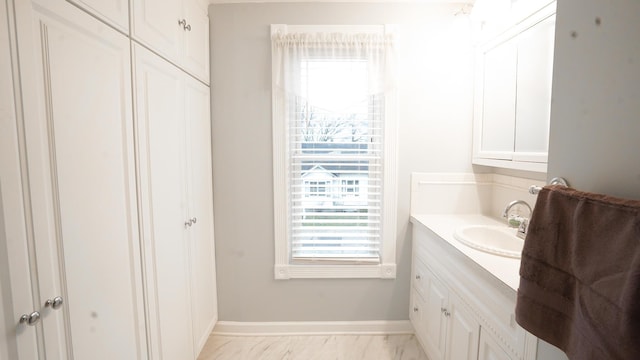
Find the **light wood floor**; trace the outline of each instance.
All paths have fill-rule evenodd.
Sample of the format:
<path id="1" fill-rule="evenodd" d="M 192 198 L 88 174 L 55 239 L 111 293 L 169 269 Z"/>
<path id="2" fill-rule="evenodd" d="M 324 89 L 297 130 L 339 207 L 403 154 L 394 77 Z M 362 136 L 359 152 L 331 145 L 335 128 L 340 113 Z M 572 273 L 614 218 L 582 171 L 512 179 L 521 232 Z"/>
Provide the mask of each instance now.
<path id="1" fill-rule="evenodd" d="M 212 335 L 197 360 L 269 360 L 273 359 L 300 360 L 355 360 L 359 359 L 374 360 L 428 360 L 415 337 L 411 335 L 373 335 L 301 336 L 266 336 L 260 337 L 238 336 L 218 336 Z"/>

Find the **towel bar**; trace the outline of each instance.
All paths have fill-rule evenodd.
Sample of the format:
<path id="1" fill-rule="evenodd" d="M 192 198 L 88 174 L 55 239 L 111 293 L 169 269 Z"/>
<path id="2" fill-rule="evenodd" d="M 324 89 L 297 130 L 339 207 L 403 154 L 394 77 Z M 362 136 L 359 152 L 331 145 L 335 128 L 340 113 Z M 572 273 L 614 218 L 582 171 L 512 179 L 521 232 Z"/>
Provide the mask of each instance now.
<path id="1" fill-rule="evenodd" d="M 554 177 L 549 183 L 549 185 L 561 185 L 567 187 L 568 185 L 567 181 L 564 178 L 560 177 Z M 534 185 L 529 186 L 529 193 L 535 195 L 539 193 L 542 188 L 542 187 Z"/>

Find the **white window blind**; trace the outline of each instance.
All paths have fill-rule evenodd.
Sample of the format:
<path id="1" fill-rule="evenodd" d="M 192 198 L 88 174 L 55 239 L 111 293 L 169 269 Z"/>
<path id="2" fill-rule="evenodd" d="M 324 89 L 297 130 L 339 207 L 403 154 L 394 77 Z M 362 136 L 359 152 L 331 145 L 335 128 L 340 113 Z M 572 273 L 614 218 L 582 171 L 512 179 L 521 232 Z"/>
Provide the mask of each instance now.
<path id="1" fill-rule="evenodd" d="M 305 87 L 303 96 L 290 96 L 287 122 L 288 128 L 289 165 L 288 176 L 290 200 L 289 226 L 290 230 L 291 258 L 293 262 L 324 260 L 379 263 L 382 225 L 383 155 L 383 119 L 384 101 L 381 95 L 367 95 L 367 62 L 348 59 L 304 60 L 302 76 Z M 339 92 L 326 84 L 341 84 Z"/>
<path id="2" fill-rule="evenodd" d="M 375 33 L 352 33 L 324 32 L 284 34 L 272 32 L 272 45 L 274 62 L 274 191 L 276 206 L 276 268 L 308 264 L 369 265 L 380 266 L 396 252 L 388 246 L 396 243 L 388 238 L 395 236 L 395 205 L 395 188 L 395 177 L 388 174 L 395 171 L 395 159 L 388 155 L 395 149 L 393 121 L 389 127 L 387 104 L 390 89 L 388 52 L 392 39 L 383 32 Z M 285 237 L 285 246 L 278 246 Z M 280 278 L 289 278 L 281 273 Z"/>

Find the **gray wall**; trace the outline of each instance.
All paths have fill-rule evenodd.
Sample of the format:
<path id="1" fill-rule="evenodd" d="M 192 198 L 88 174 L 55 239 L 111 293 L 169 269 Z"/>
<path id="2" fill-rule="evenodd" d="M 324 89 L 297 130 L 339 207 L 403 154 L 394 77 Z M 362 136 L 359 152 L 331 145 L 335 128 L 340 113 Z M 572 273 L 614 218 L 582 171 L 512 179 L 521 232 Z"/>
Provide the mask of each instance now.
<path id="1" fill-rule="evenodd" d="M 211 42 L 213 161 L 216 252 L 220 321 L 351 321 L 408 319 L 410 272 L 409 181 L 411 171 L 436 172 L 471 172 L 472 53 L 464 17 L 452 16 L 460 7 L 453 4 L 295 3 L 255 4 L 223 4 L 210 6 Z M 274 23 L 293 24 L 400 24 L 399 77 L 399 182 L 397 248 L 397 279 L 313 279 L 273 280 L 274 258 L 271 117 L 271 69 L 269 25 Z"/>
<path id="2" fill-rule="evenodd" d="M 564 0 L 558 2 L 552 102 L 548 177 L 564 176 L 574 188 L 624 197 L 640 199 L 640 0 Z M 600 25 L 595 23 L 598 17 Z"/>

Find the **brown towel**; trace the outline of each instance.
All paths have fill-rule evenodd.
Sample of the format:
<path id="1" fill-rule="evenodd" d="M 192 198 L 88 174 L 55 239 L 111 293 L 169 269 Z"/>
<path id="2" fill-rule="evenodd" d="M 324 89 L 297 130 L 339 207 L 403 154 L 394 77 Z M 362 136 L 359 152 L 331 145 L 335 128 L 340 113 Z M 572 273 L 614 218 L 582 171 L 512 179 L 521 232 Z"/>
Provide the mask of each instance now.
<path id="1" fill-rule="evenodd" d="M 525 240 L 520 271 L 520 280 L 516 308 L 516 320 L 522 327 L 538 337 L 562 349 L 570 359 L 582 360 L 595 359 L 640 359 L 640 201 L 620 199 L 604 195 L 593 194 L 559 186 L 547 186 L 540 191 Z"/>

